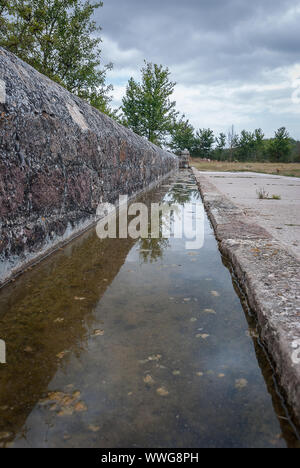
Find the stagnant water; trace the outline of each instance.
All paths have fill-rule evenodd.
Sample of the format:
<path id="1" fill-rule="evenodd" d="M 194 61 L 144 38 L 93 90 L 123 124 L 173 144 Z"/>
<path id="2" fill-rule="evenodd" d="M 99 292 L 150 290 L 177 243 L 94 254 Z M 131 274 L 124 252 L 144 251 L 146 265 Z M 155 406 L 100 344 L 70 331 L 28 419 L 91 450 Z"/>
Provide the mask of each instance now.
<path id="1" fill-rule="evenodd" d="M 7 344 L 7 364 L 0 367 L 0 446 L 5 447 L 188 447 L 300 447 L 297 435 L 283 402 L 275 387 L 272 369 L 259 343 L 254 319 L 247 312 L 233 286 L 231 274 L 222 261 L 211 226 L 205 217 L 205 243 L 201 250 L 186 250 L 185 239 L 99 239 L 93 229 L 22 276 L 14 283 L 0 291 L 0 336 Z M 183 171 L 176 179 L 172 179 L 142 198 L 144 202 L 167 200 L 183 205 L 189 202 L 202 203 L 192 175 Z"/>

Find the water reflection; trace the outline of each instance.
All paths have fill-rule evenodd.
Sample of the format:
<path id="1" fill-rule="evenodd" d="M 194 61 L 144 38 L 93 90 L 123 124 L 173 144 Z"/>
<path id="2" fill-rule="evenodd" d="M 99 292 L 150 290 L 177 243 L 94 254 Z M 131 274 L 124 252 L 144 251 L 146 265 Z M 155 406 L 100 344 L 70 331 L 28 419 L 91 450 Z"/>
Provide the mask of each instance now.
<path id="1" fill-rule="evenodd" d="M 271 368 L 256 340 L 254 319 L 245 315 L 238 296 L 233 289 L 231 276 L 223 264 L 210 225 L 205 219 L 205 244 L 202 250 L 186 251 L 184 239 L 99 240 L 94 231 L 89 232 L 0 292 L 0 337 L 7 341 L 8 365 L 0 367 L 0 443 L 4 446 L 23 447 L 273 447 L 299 446 L 297 439 L 274 387 Z M 164 201 L 185 204 L 200 200 L 194 179 L 186 172 L 141 199 L 145 203 Z"/>
<path id="2" fill-rule="evenodd" d="M 134 242 L 130 240 L 113 240 L 105 240 L 101 241 L 95 236 L 94 232 L 90 232 L 25 275 L 15 283 L 0 291 L 0 335 L 7 343 L 7 365 L 0 367 L 0 433 L 7 435 L 6 439 L 11 440 L 22 427 L 28 415 L 44 393 L 56 372 L 61 366 L 62 358 L 66 366 L 72 354 L 78 356 L 87 346 L 89 330 L 96 326 L 93 310 L 121 268 Z M 87 256 L 87 251 L 93 254 Z"/>
<path id="3" fill-rule="evenodd" d="M 139 239 L 139 252 L 141 261 L 145 263 L 150 262 L 150 263 L 155 262 L 159 259 L 163 257 L 164 252 L 169 245 L 169 239 L 160 238 L 156 239 L 148 238 L 146 239 Z"/>
<path id="4" fill-rule="evenodd" d="M 179 180 L 176 184 L 172 185 L 167 195 L 166 199 L 175 205 L 177 203 L 183 205 L 191 201 L 191 197 L 195 201 L 200 199 L 200 194 L 195 184 L 189 184 L 183 180 Z"/>

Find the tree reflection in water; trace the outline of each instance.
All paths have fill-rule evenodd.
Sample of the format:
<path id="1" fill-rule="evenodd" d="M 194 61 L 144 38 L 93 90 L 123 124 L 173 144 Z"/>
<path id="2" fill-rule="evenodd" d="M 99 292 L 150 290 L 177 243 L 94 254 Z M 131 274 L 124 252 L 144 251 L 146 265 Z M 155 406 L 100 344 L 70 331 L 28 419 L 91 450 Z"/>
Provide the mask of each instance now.
<path id="1" fill-rule="evenodd" d="M 193 189 L 185 184 L 179 184 L 181 183 L 177 184 L 174 184 L 172 188 L 170 190 L 167 195 L 166 201 L 170 203 L 183 205 L 187 203 L 190 203 L 192 200 L 195 201 L 200 199 L 200 194 L 197 188 L 194 187 Z"/>
<path id="2" fill-rule="evenodd" d="M 149 238 L 140 239 L 139 244 L 140 251 L 139 252 L 141 260 L 145 263 L 152 263 L 157 261 L 158 259 L 163 257 L 163 253 L 165 249 L 169 247 L 169 239 L 161 238 L 153 239 L 149 237 Z"/>
<path id="3" fill-rule="evenodd" d="M 171 213 L 160 213 L 159 226 L 159 238 L 151 238 L 150 233 L 148 238 L 141 238 L 139 241 L 139 247 L 140 259 L 145 263 L 152 263 L 163 257 L 163 253 L 170 245 L 168 238 L 164 237 L 164 233 L 170 229 L 170 214 L 173 221 L 176 216 L 177 220 L 181 220 L 181 211 L 187 203 L 195 202 L 201 198 L 197 188 L 193 183 L 192 187 L 183 182 L 183 183 L 178 182 L 171 186 L 162 203 L 171 207 Z M 149 232 L 151 232 L 151 227 L 149 223 Z"/>

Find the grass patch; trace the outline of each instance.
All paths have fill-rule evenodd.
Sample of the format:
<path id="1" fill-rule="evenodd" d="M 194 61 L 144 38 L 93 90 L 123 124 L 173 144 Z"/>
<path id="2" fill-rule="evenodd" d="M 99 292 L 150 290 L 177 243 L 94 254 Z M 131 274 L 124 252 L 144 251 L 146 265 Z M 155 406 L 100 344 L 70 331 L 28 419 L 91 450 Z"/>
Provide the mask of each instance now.
<path id="1" fill-rule="evenodd" d="M 257 191 L 258 198 L 261 200 L 265 199 L 269 199 L 269 193 L 264 190 L 266 189 L 262 188 Z"/>
<path id="2" fill-rule="evenodd" d="M 281 196 L 279 195 L 274 194 L 270 197 L 268 192 L 263 188 L 262 188 L 257 191 L 257 193 L 258 199 L 263 200 L 281 200 Z"/>

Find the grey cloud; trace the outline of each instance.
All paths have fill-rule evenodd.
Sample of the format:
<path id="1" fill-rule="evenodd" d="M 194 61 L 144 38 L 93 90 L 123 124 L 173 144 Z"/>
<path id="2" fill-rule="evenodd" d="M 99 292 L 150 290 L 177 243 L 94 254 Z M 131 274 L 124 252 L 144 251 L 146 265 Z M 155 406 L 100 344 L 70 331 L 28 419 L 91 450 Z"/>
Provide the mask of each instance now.
<path id="1" fill-rule="evenodd" d="M 138 0 L 108 0 L 97 16 L 97 20 L 103 27 L 103 31 L 105 35 L 117 41 L 121 49 L 132 48 L 138 48 L 144 55 L 145 59 L 165 63 L 171 66 L 187 60 L 199 59 L 199 67 L 212 67 L 222 73 L 225 64 L 225 75 L 230 75 L 231 67 L 235 77 L 240 68 L 244 77 L 244 62 L 249 61 L 249 69 L 251 73 L 264 62 L 264 66 L 285 65 L 293 54 L 298 54 L 300 38 L 297 30 L 299 17 L 289 24 L 285 24 L 282 30 L 277 27 L 272 29 L 268 23 L 268 18 L 282 15 L 292 6 L 299 2 L 283 0 L 279 1 L 257 0 L 250 2 L 243 0 L 212 0 L 208 1 L 190 0 L 183 2 L 176 2 L 168 0 L 145 2 Z M 262 57 L 258 54 L 257 67 L 255 64 L 254 51 L 266 50 L 266 54 Z M 208 74 L 204 69 L 203 78 Z M 241 67 L 236 67 L 237 60 Z M 290 56 L 285 58 L 284 52 Z M 211 78 L 210 72 L 207 79 Z"/>
<path id="2" fill-rule="evenodd" d="M 190 86 L 197 84 L 208 85 L 225 83 L 262 82 L 265 71 L 283 67 L 287 67 L 299 62 L 300 37 L 299 33 L 300 11 L 300 2 L 295 0 L 197 0 L 173 1 L 169 0 L 104 0 L 104 6 L 96 15 L 96 21 L 102 26 L 105 37 L 116 44 L 123 54 L 119 63 L 115 63 L 115 68 L 137 69 L 141 67 L 143 58 L 167 65 L 174 74 L 174 78 L 183 85 Z M 103 47 L 105 59 L 110 61 L 110 52 L 104 41 Z M 136 49 L 137 54 L 124 53 Z M 296 9 L 293 14 L 287 15 L 292 8 Z"/>

